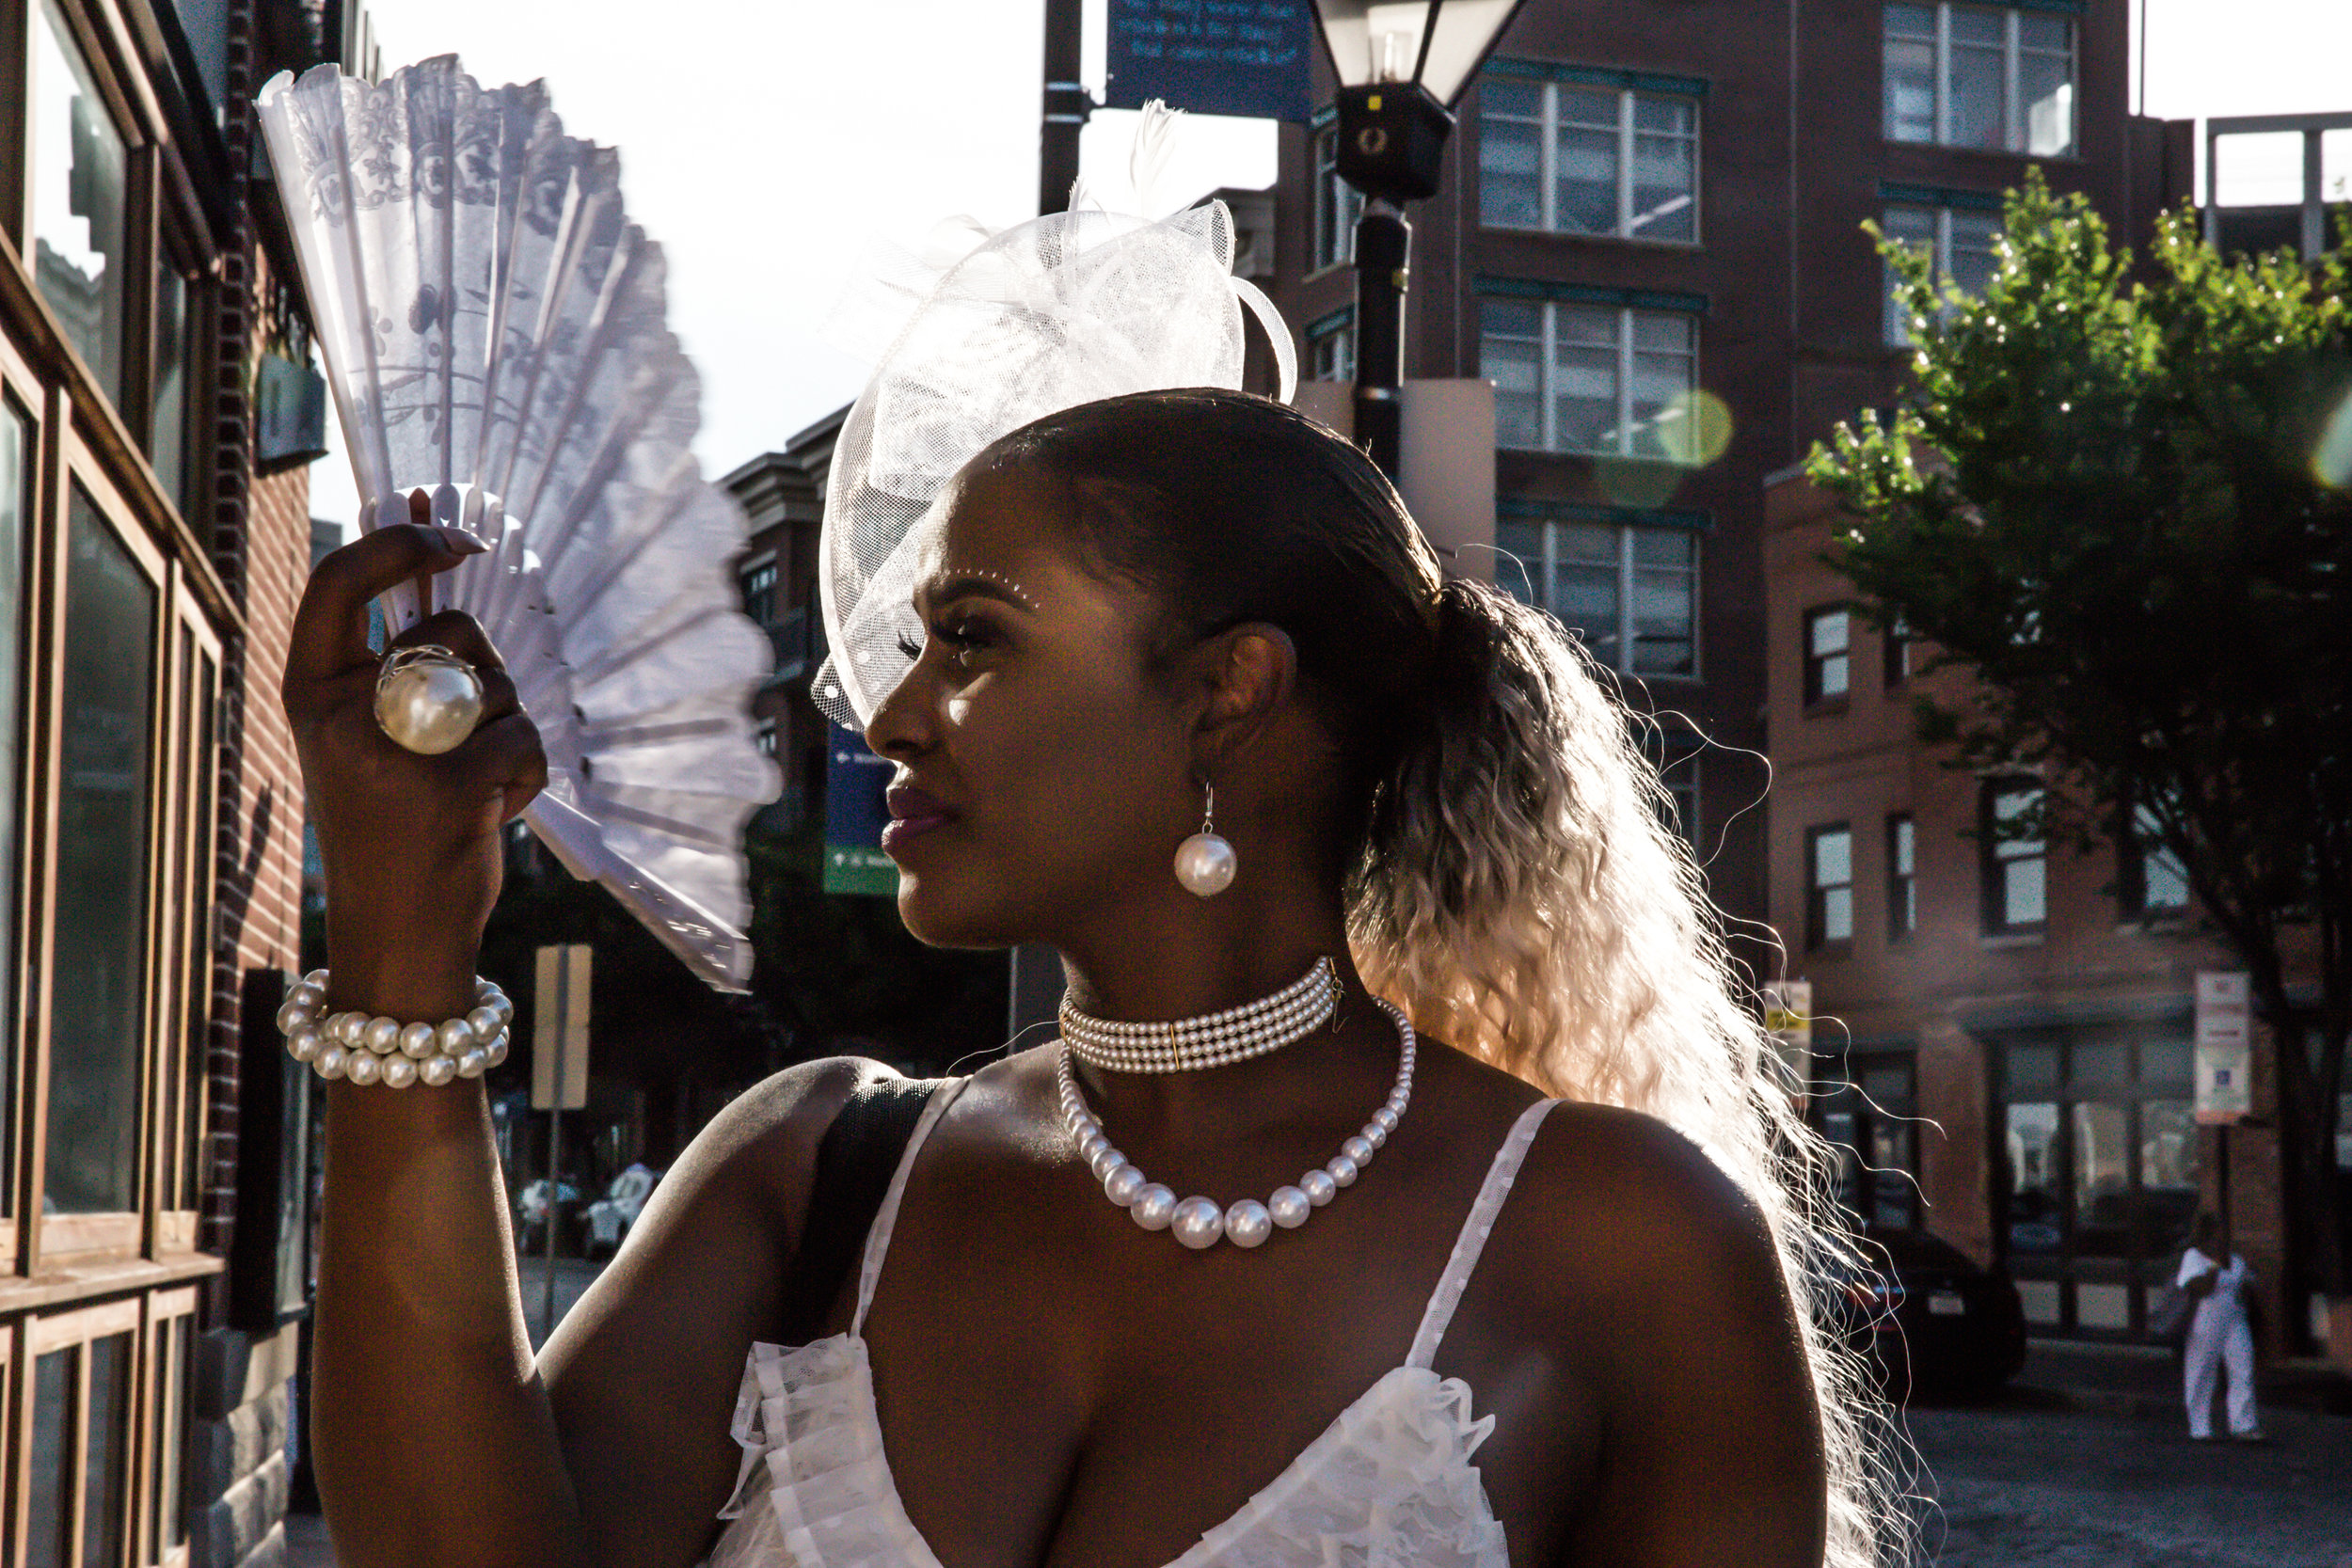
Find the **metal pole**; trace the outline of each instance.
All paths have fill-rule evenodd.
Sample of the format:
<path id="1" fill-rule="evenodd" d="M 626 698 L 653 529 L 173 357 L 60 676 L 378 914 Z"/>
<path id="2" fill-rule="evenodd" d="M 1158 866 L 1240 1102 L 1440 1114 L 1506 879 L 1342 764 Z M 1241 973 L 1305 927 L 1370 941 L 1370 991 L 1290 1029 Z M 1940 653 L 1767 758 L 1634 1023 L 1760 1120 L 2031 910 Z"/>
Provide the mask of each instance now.
<path id="1" fill-rule="evenodd" d="M 1079 175 L 1080 134 L 1090 114 L 1091 101 L 1080 80 L 1083 22 L 1082 0 L 1044 0 L 1043 101 L 1041 138 L 1039 213 L 1043 215 L 1067 211 L 1072 189 Z"/>
<path id="2" fill-rule="evenodd" d="M 1401 390 L 1404 370 L 1404 309 L 1409 277 L 1410 225 L 1398 208 L 1382 198 L 1368 199 L 1356 228 L 1357 318 L 1357 378 L 1354 411 L 1356 438 L 1375 463 L 1392 481 L 1398 478 L 1401 451 Z"/>
<path id="3" fill-rule="evenodd" d="M 547 1183 L 547 1200 L 544 1212 L 547 1229 L 544 1245 L 544 1276 L 540 1340 L 543 1346 L 551 1336 L 555 1316 L 555 1278 L 556 1237 L 560 1186 L 560 1144 L 561 1108 L 550 1109 L 550 1142 Z"/>
<path id="4" fill-rule="evenodd" d="M 2221 1235 L 2221 1266 L 2227 1267 L 2233 1249 L 2233 1232 L 2232 1205 L 2229 1123 L 2225 1122 L 2218 1125 L 2217 1192 Z"/>

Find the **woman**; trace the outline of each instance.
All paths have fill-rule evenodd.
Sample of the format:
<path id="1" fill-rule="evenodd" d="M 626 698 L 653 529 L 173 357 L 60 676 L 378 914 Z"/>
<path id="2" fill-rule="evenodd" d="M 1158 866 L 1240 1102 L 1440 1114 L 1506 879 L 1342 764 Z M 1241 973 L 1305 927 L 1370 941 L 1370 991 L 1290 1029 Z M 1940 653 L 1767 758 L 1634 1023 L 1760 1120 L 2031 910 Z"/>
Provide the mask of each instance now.
<path id="1" fill-rule="evenodd" d="M 345 1568 L 413 1563 L 736 1564 L 1088 1565 L 1850 1565 L 1871 1560 L 1878 1518 L 1860 1470 L 1859 1401 L 1788 1280 L 1814 1278 L 1829 1234 L 1813 1224 L 1810 1142 L 1772 1075 L 1624 719 L 1553 621 L 1478 585 L 1448 582 L 1389 485 L 1356 450 L 1283 406 L 1236 392 L 1174 390 L 1090 403 L 1016 432 L 965 467 L 914 591 L 925 636 L 866 737 L 898 768 L 888 836 L 909 928 L 942 945 L 1056 944 L 1067 964 L 1073 1039 L 1246 1006 L 1331 963 L 1338 1006 L 1279 1049 L 1190 1072 L 1061 1069 L 1058 1045 L 1018 1052 L 930 1101 L 867 1252 L 806 1352 L 746 1351 L 777 1337 L 822 1135 L 874 1065 L 835 1059 L 791 1068 L 728 1107 L 666 1179 L 618 1257 L 533 1363 L 524 1338 L 487 1117 L 479 1090 L 333 1087 L 317 1339 L 316 1465 Z M 369 595 L 457 560 L 448 535 L 421 526 L 383 531 L 329 557 L 304 600 L 286 683 L 329 875 L 330 1006 L 430 1021 L 469 1006 L 475 942 L 498 888 L 499 833 L 542 778 L 532 732 L 494 673 L 484 727 L 444 758 L 412 758 L 374 731 L 360 613 Z M 1120 1214 L 1077 1153 L 1091 1117 L 1151 1183 L 1226 1203 L 1291 1187 L 1327 1197 L 1262 1245 L 1189 1248 Z M 1394 1130 L 1345 1191 L 1313 1177 L 1384 1103 Z M 1223 892 L 1170 860 L 1208 814 L 1238 863 Z M 407 634 L 496 667 L 478 627 L 444 613 Z M 1408 1002 L 1420 1045 L 1374 997 Z"/>

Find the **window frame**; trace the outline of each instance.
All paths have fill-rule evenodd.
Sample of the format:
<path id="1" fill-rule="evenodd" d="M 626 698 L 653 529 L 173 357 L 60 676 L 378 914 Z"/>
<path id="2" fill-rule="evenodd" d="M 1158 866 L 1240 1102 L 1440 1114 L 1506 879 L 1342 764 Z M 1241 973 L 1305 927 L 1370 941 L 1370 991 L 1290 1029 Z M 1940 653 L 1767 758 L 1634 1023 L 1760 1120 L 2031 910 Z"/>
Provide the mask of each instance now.
<path id="1" fill-rule="evenodd" d="M 1542 548 L 1533 570 L 1524 572 L 1529 594 L 1522 600 L 1541 609 L 1575 633 L 1593 658 L 1616 673 L 1642 680 L 1702 681 L 1704 677 L 1702 622 L 1705 549 L 1701 530 L 1621 520 L 1546 516 L 1501 519 L 1537 530 Z M 1688 578 L 1691 656 L 1688 672 L 1646 671 L 1635 668 L 1634 654 L 1639 643 L 1634 626 L 1635 579 L 1637 572 L 1684 569 L 1640 566 L 1635 561 L 1634 537 L 1647 531 L 1687 534 L 1691 554 Z M 1570 622 L 1550 598 L 1560 559 L 1557 529 L 1564 525 L 1611 528 L 1615 531 L 1616 607 L 1616 657 L 1613 663 L 1600 660 L 1598 650 L 1581 635 L 1586 629 Z M 1498 581 L 1518 598 L 1510 574 L 1499 574 Z"/>
<path id="2" fill-rule="evenodd" d="M 1851 947 L 1855 924 L 1854 891 L 1854 845 L 1851 820 L 1840 820 L 1811 825 L 1804 832 L 1804 867 L 1806 900 L 1804 937 L 1806 951 L 1836 954 Z M 1846 879 L 1841 882 L 1823 882 L 1821 873 L 1820 844 L 1830 836 L 1843 836 L 1846 841 Z M 1828 932 L 1828 894 L 1843 890 L 1847 897 L 1846 934 L 1837 937 Z"/>
<path id="3" fill-rule="evenodd" d="M 741 562 L 735 573 L 740 609 L 747 617 L 764 628 L 771 627 L 776 622 L 775 610 L 783 585 L 781 563 L 776 552 L 771 549 L 755 554 Z M 755 613 L 753 577 L 763 572 L 767 574 L 767 580 L 762 586 L 767 591 L 766 613 Z"/>
<path id="4" fill-rule="evenodd" d="M 0 1051 L 8 1058 L 0 1113 L 10 1119 L 0 1146 L 8 1168 L 0 1173 L 0 1275 L 11 1273 L 19 1251 L 18 1218 L 23 1212 L 22 1156 L 37 1126 L 31 1115 L 38 1064 L 36 1043 L 45 1037 L 31 972 L 42 911 L 40 866 L 45 827 L 40 819 L 44 704 L 41 699 L 50 658 L 44 627 L 57 612 L 43 586 L 49 559 L 49 526 L 44 499 L 50 486 L 47 401 L 29 367 L 16 356 L 14 343 L 0 334 L 0 402 L 22 420 L 25 441 L 22 534 L 18 565 L 23 591 L 17 634 L 21 657 L 16 692 L 16 768 L 12 777 L 0 778 L 0 808 L 13 813 L 14 856 L 0 870 L 0 896 L 9 899 L 11 916 L 0 962 L 7 966 L 6 1012 L 0 1016 Z"/>
<path id="5" fill-rule="evenodd" d="M 1495 333 L 1487 327 L 1486 308 L 1512 304 L 1539 309 L 1535 395 L 1539 411 L 1540 446 L 1506 447 L 1498 434 L 1498 449 L 1573 457 L 1610 458 L 1676 466 L 1670 456 L 1635 451 L 1634 392 L 1637 356 L 1671 355 L 1688 361 L 1688 374 L 1679 394 L 1687 399 L 1701 389 L 1701 314 L 1697 310 L 1552 298 L 1527 298 L 1490 293 L 1480 296 L 1481 373 L 1492 378 L 1486 367 L 1486 343 L 1497 337 L 1525 342 L 1524 336 Z M 1614 450 L 1562 446 L 1556 429 L 1558 397 L 1554 389 L 1560 342 L 1559 313 L 1561 307 L 1611 312 L 1613 317 L 1614 391 L 1613 415 L 1618 440 Z M 1636 322 L 1639 317 L 1662 318 L 1681 323 L 1689 332 L 1688 351 L 1644 350 L 1637 345 Z"/>
<path id="6" fill-rule="evenodd" d="M 79 1561 L 87 1519 L 88 1487 L 85 1461 L 88 1450 L 92 1345 L 102 1339 L 128 1334 L 131 1340 L 124 1369 L 130 1385 L 125 1393 L 121 1494 L 119 1523 L 126 1547 L 135 1545 L 146 1494 L 144 1436 L 151 1425 L 146 1409 L 146 1298 L 135 1296 L 27 1318 L 25 1322 L 24 1364 L 30 1373 L 46 1354 L 75 1351 L 70 1383 L 66 1440 L 61 1449 L 61 1524 L 70 1545 L 66 1561 Z M 28 1386 L 24 1401 L 24 1424 L 17 1429 L 12 1448 L 22 1463 L 29 1463 L 36 1397 Z M 29 1528 L 30 1485 L 17 1488 L 24 1517 L 8 1520 L 8 1532 Z M 19 1538 L 11 1544 L 28 1548 L 29 1540 Z"/>
<path id="7" fill-rule="evenodd" d="M 1883 200 L 1880 214 L 1880 232 L 1913 249 L 1928 249 L 1932 277 L 1939 289 L 1955 286 L 1956 217 L 1963 214 L 1994 220 L 1986 253 L 1997 270 L 1999 244 L 2005 231 L 1998 205 L 1979 205 L 1957 198 L 1930 201 L 1888 197 Z M 1888 349 L 1908 350 L 1915 347 L 1908 318 L 1896 294 L 1900 282 L 1891 259 L 1882 256 L 1882 341 Z M 1934 220 L 1934 236 L 1924 241 L 1892 233 L 1893 216 L 1898 212 L 1927 214 Z M 1939 309 L 1938 321 L 1947 319 L 1953 307 L 1947 298 Z M 1954 191 L 1952 198 L 1964 198 L 1969 193 Z"/>
<path id="8" fill-rule="evenodd" d="M 1918 840 L 1915 816 L 1910 810 L 1887 813 L 1884 833 L 1887 933 L 1890 943 L 1901 942 L 1917 932 Z"/>
<path id="9" fill-rule="evenodd" d="M 1304 327 L 1306 379 L 1323 383 L 1351 385 L 1356 381 L 1357 356 L 1356 353 L 1357 332 L 1353 308 L 1349 307 L 1318 319 Z M 1326 374 L 1327 349 L 1331 362 Z"/>
<path id="10" fill-rule="evenodd" d="M 1851 703 L 1853 673 L 1853 637 L 1857 617 L 1851 602 L 1839 601 L 1816 606 L 1804 611 L 1802 622 L 1803 705 L 1807 711 L 1836 710 Z M 1818 646 L 1818 629 L 1834 617 L 1841 618 L 1844 624 L 1843 640 L 1837 647 L 1823 652 Z M 1827 673 L 1835 661 L 1842 671 L 1837 689 L 1829 689 Z"/>
<path id="11" fill-rule="evenodd" d="M 66 606 L 63 590 L 70 568 L 69 497 L 76 487 L 152 590 L 147 746 L 147 843 L 141 868 L 139 1073 L 130 1100 L 141 1109 L 127 1187 L 139 1204 L 135 1209 L 67 1214 L 43 1212 L 50 1125 L 51 1056 L 55 1050 L 60 957 L 56 951 L 56 897 L 43 898 L 25 974 L 34 1025 L 20 1169 L 26 1177 L 18 1242 L 30 1272 L 140 1257 L 149 1247 L 158 1125 L 153 1119 L 156 1058 L 178 992 L 166 929 L 170 915 L 169 857 L 176 832 L 165 790 L 166 739 L 171 719 L 169 668 L 181 578 L 179 565 L 154 542 L 76 431 L 54 431 L 62 448 L 41 507 L 45 568 L 55 602 L 45 606 L 40 752 L 27 751 L 28 771 L 37 768 L 41 812 L 31 855 L 44 882 L 55 882 L 63 790 Z"/>
<path id="12" fill-rule="evenodd" d="M 1488 71 L 1481 73 L 1480 87 L 1498 80 L 1536 88 L 1540 93 L 1537 138 L 1538 222 L 1531 226 L 1489 220 L 1485 208 L 1486 182 L 1482 164 L 1476 211 L 1478 227 L 1499 232 L 1556 234 L 1570 237 L 1698 250 L 1704 245 L 1703 209 L 1705 95 L 1635 84 L 1538 79 L 1512 72 Z M 1560 92 L 1563 86 L 1576 90 L 1613 94 L 1616 111 L 1614 217 L 1612 229 L 1601 232 L 1560 227 L 1558 215 Z M 1691 213 L 1691 233 L 1688 238 L 1647 234 L 1634 229 L 1635 156 L 1641 135 L 1688 141 L 1691 177 L 1686 201 Z M 1688 134 L 1639 130 L 1639 101 L 1644 98 L 1689 104 L 1692 127 Z M 1482 151 L 1490 111 L 1481 91 L 1478 120 Z M 1525 123 L 1525 116 L 1492 116 Z"/>
<path id="13" fill-rule="evenodd" d="M 1911 650 L 1918 640 L 1911 635 L 1904 621 L 1898 615 L 1881 633 L 1882 648 L 1881 669 L 1883 692 L 1892 695 L 1903 689 L 1915 674 Z"/>
<path id="14" fill-rule="evenodd" d="M 1308 153 L 1311 206 L 1307 261 L 1302 277 L 1310 278 L 1353 264 L 1355 229 L 1364 208 L 1364 196 L 1338 175 L 1338 121 L 1335 108 L 1327 108 L 1310 123 Z"/>
<path id="15" fill-rule="evenodd" d="M 2048 931 L 2050 911 L 2049 862 L 2050 844 L 2046 837 L 2032 839 L 2033 850 L 2026 853 L 2001 854 L 2003 844 L 2024 844 L 2025 840 L 2004 840 L 1996 837 L 2000 800 L 2021 793 L 2036 797 L 2035 810 L 2047 793 L 2043 781 L 2034 775 L 2005 774 L 1986 777 L 1980 781 L 1979 809 L 1979 871 L 1980 900 L 1980 931 L 1986 940 L 2022 939 L 2038 940 Z M 2040 863 L 2042 879 L 2042 915 L 2034 921 L 2011 922 L 2007 919 L 2010 867 L 2030 861 Z"/>
<path id="16" fill-rule="evenodd" d="M 166 687 L 157 773 L 160 836 L 169 840 L 157 858 L 162 911 L 154 934 L 157 982 L 150 986 L 154 1015 L 149 1063 L 152 1171 L 153 1253 L 157 1256 L 196 1251 L 199 1235 L 212 1009 L 214 927 L 217 886 L 218 766 L 224 643 L 188 594 L 169 594 L 169 648 L 161 649 L 159 685 Z"/>
<path id="17" fill-rule="evenodd" d="M 2120 924 L 2144 926 L 2167 926 L 2185 923 L 2193 917 L 2197 905 L 2194 889 L 2189 885 L 2185 867 L 2160 839 L 2160 827 L 2153 822 L 2153 810 L 2142 801 L 2132 801 L 2118 812 L 2114 837 Z M 2166 863 L 2184 893 L 2180 901 L 2151 905 L 2148 901 L 2149 871 L 2152 861 Z"/>
<path id="18" fill-rule="evenodd" d="M 2065 52 L 2069 122 L 2061 151 L 2038 152 L 2031 150 L 2030 109 L 2022 103 L 2022 63 L 2028 56 L 2052 57 L 2056 52 L 2021 42 L 2021 15 L 2026 8 L 2012 4 L 1977 4 L 1967 0 L 1888 0 L 1882 4 L 1879 33 L 1882 44 L 1882 140 L 1890 144 L 1937 147 L 1952 150 L 2026 158 L 2081 160 L 2082 118 L 2080 102 L 2082 55 L 2080 20 L 2075 12 L 2036 12 L 2061 15 L 2068 31 Z M 2002 15 L 2002 100 L 2003 139 L 1998 149 L 1955 140 L 1953 125 L 1953 47 L 1951 19 L 1954 8 Z M 1932 9 L 1935 14 L 1932 52 L 1934 135 L 1926 138 L 1897 136 L 1892 122 L 1887 46 L 1897 36 L 1913 44 L 1922 41 L 1916 35 L 1890 33 L 1886 14 L 1896 3 Z"/>

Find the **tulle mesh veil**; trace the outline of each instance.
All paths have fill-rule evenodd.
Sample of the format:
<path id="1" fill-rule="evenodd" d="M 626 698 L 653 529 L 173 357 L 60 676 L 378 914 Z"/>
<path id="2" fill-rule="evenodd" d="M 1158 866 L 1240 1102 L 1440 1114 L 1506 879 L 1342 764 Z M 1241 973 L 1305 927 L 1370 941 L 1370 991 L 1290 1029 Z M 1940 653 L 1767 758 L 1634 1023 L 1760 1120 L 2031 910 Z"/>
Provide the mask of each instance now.
<path id="1" fill-rule="evenodd" d="M 1235 243 L 1230 212 L 1214 200 L 1157 221 L 1088 206 L 1037 219 L 987 237 L 929 282 L 896 287 L 910 309 L 845 422 L 831 464 L 820 550 L 820 603 L 831 654 L 813 685 L 818 705 L 836 721 L 860 729 L 909 667 L 901 639 L 921 640 L 908 601 L 936 500 L 963 465 L 998 438 L 1049 414 L 1096 400 L 1165 388 L 1243 385 L 1245 307 L 1258 314 L 1273 344 L 1284 400 L 1293 392 L 1296 368 L 1287 328 L 1265 295 L 1232 272 Z"/>

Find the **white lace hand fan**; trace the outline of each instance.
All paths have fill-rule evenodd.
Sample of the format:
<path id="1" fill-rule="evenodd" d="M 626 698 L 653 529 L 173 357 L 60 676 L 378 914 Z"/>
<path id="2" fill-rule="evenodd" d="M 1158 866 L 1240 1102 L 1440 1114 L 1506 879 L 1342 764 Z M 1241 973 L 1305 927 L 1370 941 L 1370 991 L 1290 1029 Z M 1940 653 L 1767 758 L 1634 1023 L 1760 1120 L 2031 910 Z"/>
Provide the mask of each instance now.
<path id="1" fill-rule="evenodd" d="M 1281 400 L 1294 393 L 1296 364 L 1288 328 L 1266 295 L 1231 272 L 1235 244 L 1230 212 L 1214 201 L 1159 219 L 1108 213 L 1079 197 L 1075 207 L 983 237 L 957 261 L 927 263 L 909 258 L 851 302 L 852 328 L 889 346 L 845 421 L 831 463 L 819 554 L 820 600 L 831 654 L 813 684 L 816 705 L 838 723 L 861 729 L 912 664 L 903 647 L 920 644 L 924 632 L 910 604 L 918 562 L 935 522 L 932 506 L 958 470 L 995 440 L 1035 420 L 1086 403 L 1152 389 L 1243 386 L 1245 308 L 1258 316 L 1274 348 Z M 1175 116 L 1152 104 L 1136 136 L 1136 186 L 1146 190 Z"/>
<path id="2" fill-rule="evenodd" d="M 541 83 L 485 89 L 444 55 L 371 84 L 325 66 L 266 85 L 259 107 L 362 501 L 360 527 L 407 521 L 409 490 L 430 491 L 436 521 L 464 528 L 491 547 L 439 578 L 448 604 L 475 615 L 499 647 L 548 753 L 549 784 L 526 813 L 537 834 L 573 875 L 601 883 L 714 988 L 741 990 L 752 968 L 741 833 L 750 814 L 778 794 L 778 771 L 753 742 L 749 701 L 771 667 L 769 641 L 741 612 L 728 568 L 747 531 L 733 499 L 702 479 L 689 447 L 699 427 L 699 380 L 666 325 L 663 257 L 623 211 L 616 151 L 564 135 Z M 420 618 L 415 588 L 403 587 L 387 609 L 395 632 Z"/>

